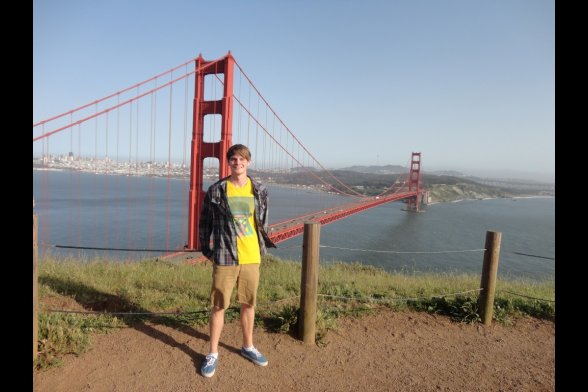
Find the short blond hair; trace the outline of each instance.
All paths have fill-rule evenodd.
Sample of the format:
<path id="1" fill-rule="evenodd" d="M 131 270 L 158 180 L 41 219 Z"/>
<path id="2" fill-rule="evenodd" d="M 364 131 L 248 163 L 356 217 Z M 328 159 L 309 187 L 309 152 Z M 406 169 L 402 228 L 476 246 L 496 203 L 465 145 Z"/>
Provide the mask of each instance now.
<path id="1" fill-rule="evenodd" d="M 248 161 L 251 161 L 251 153 L 248 147 L 242 144 L 235 144 L 228 149 L 227 154 L 226 153 L 227 160 L 230 160 L 232 156 L 237 155 L 241 156 L 242 157 Z"/>

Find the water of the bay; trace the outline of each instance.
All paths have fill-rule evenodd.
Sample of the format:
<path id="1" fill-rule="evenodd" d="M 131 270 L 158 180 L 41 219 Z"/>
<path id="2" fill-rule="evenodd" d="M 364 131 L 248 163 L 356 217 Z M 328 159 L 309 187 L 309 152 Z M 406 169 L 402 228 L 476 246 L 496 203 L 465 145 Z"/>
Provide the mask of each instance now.
<path id="1" fill-rule="evenodd" d="M 392 272 L 399 271 L 407 273 L 430 272 L 464 272 L 477 274 L 481 273 L 486 232 L 490 230 L 502 232 L 499 271 L 501 277 L 537 280 L 553 280 L 555 275 L 555 198 L 519 198 L 512 199 L 466 200 L 453 203 L 439 203 L 427 207 L 424 212 L 415 213 L 404 211 L 406 204 L 399 202 L 386 204 L 322 227 L 321 234 L 320 262 L 324 264 L 338 261 L 355 262 L 376 266 Z M 103 246 L 107 247 L 165 249 L 182 247 L 185 243 L 187 194 L 186 181 L 157 178 L 108 176 L 84 173 L 33 171 L 33 195 L 37 204 L 35 211 L 39 214 L 40 242 L 47 245 L 60 244 Z M 294 191 L 287 187 L 269 186 L 270 198 L 270 224 L 348 201 L 344 197 L 309 191 Z M 279 257 L 297 261 L 301 260 L 302 238 L 298 237 L 279 244 L 271 253 Z M 90 237 L 94 242 L 87 242 Z"/>

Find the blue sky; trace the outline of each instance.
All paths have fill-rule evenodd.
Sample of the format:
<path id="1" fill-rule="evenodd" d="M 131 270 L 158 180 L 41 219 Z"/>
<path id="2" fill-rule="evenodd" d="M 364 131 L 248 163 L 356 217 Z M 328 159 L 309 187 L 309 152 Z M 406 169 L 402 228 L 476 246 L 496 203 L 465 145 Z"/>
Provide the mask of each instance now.
<path id="1" fill-rule="evenodd" d="M 548 179 L 555 176 L 555 54 L 554 1 L 538 0 L 424 0 L 402 1 L 381 0 L 265 1 L 110 0 L 92 1 L 68 0 L 33 0 L 33 123 L 102 97 L 174 67 L 202 53 L 205 59 L 221 58 L 229 49 L 253 82 L 292 131 L 325 166 L 334 168 L 352 165 L 406 164 L 412 151 L 421 151 L 424 170 L 458 170 L 465 173 Z"/>

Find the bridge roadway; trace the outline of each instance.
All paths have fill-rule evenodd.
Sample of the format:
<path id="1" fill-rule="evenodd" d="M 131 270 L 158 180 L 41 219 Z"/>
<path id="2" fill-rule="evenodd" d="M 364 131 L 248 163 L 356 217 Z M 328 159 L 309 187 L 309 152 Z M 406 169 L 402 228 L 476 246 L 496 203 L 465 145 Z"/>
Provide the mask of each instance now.
<path id="1" fill-rule="evenodd" d="M 268 234 L 274 243 L 278 243 L 297 236 L 303 233 L 304 229 L 304 223 L 309 222 L 316 222 L 325 225 L 382 204 L 408 198 L 416 195 L 416 191 L 397 193 L 389 196 L 365 198 L 358 201 L 318 211 L 288 220 L 283 221 L 270 225 Z"/>
<path id="2" fill-rule="evenodd" d="M 308 222 L 317 222 L 325 225 L 377 206 L 382 204 L 409 198 L 417 195 L 415 191 L 405 191 L 382 197 L 367 197 L 363 199 L 334 207 L 317 211 L 298 217 L 275 223 L 269 226 L 269 235 L 274 243 L 279 243 L 304 233 L 304 224 Z M 192 264 L 208 260 L 199 252 L 181 252 L 175 252 L 162 256 L 162 259 L 169 261 L 180 261 Z"/>

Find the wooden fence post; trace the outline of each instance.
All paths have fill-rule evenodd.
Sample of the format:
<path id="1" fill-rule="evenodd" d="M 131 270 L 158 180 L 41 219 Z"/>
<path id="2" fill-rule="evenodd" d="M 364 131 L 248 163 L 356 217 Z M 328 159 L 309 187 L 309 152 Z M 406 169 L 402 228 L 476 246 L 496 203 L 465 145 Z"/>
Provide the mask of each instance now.
<path id="1" fill-rule="evenodd" d="M 38 273 L 37 267 L 38 263 L 38 259 L 37 226 L 37 215 L 33 212 L 33 361 L 36 360 L 38 353 L 38 285 L 38 281 L 37 277 Z"/>
<path id="2" fill-rule="evenodd" d="M 299 327 L 299 336 L 305 344 L 315 344 L 316 328 L 317 300 L 318 272 L 320 235 L 320 223 L 312 222 L 304 224 L 302 265 L 301 280 L 301 289 Z"/>
<path id="3" fill-rule="evenodd" d="M 485 249 L 481 282 L 480 286 L 481 290 L 478 301 L 478 305 L 480 310 L 482 321 L 484 325 L 489 326 L 492 320 L 498 266 L 501 240 L 501 232 L 487 231 L 486 236 Z"/>

